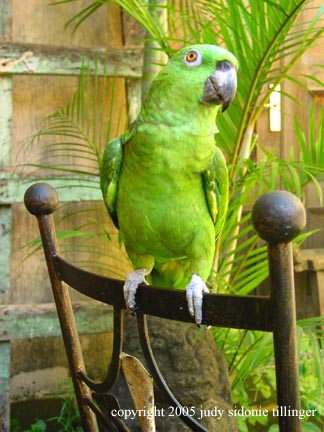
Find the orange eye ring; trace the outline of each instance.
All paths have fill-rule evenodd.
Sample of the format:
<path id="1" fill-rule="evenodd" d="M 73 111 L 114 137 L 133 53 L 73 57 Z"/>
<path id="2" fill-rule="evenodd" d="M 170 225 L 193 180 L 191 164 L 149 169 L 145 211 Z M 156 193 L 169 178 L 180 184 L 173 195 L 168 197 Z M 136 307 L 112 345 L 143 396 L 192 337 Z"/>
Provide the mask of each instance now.
<path id="1" fill-rule="evenodd" d="M 202 61 L 202 59 L 201 55 L 198 51 L 194 50 L 190 50 L 185 54 L 184 59 L 184 61 L 186 65 L 192 67 L 196 67 L 200 65 Z"/>
<path id="2" fill-rule="evenodd" d="M 197 60 L 198 56 L 197 52 L 195 51 L 189 51 L 186 55 L 186 61 L 190 63 L 191 63 Z"/>

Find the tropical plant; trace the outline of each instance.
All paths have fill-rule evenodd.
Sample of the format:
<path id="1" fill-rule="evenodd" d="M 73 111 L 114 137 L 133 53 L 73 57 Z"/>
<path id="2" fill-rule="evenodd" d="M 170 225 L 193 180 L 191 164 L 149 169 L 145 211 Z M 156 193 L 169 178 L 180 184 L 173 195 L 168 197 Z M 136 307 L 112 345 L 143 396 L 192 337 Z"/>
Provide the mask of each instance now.
<path id="1" fill-rule="evenodd" d="M 21 425 L 18 419 L 12 419 L 10 426 L 12 432 L 44 432 L 48 430 L 48 425 L 51 431 L 52 429 L 51 424 L 55 426 L 55 431 L 60 432 L 83 432 L 83 428 L 81 426 L 81 421 L 79 413 L 76 404 L 75 398 L 71 381 L 68 382 L 70 389 L 68 396 L 64 398 L 61 398 L 61 406 L 60 411 L 57 416 L 45 420 L 41 419 L 38 419 L 29 426 L 28 429 L 24 429 Z"/>
<path id="2" fill-rule="evenodd" d="M 40 160 L 24 163 L 23 168 L 31 168 L 37 171 L 39 180 L 46 180 L 56 178 L 58 174 L 62 181 L 58 189 L 74 187 L 99 191 L 99 166 L 101 154 L 106 143 L 113 135 L 121 132 L 124 126 L 122 116 L 123 104 L 116 111 L 116 78 L 111 82 L 109 88 L 107 73 L 99 76 L 98 69 L 98 63 L 96 60 L 94 75 L 90 74 L 89 65 L 84 64 L 81 69 L 77 88 L 74 95 L 67 105 L 46 117 L 37 133 L 25 145 L 25 153 L 32 154 L 35 147 L 41 148 Z M 94 202 L 86 203 L 80 208 L 75 204 L 71 195 L 71 202 L 61 205 L 56 213 L 58 227 L 65 223 L 66 219 L 71 219 L 79 216 L 82 224 L 70 223 L 74 229 L 59 229 L 57 233 L 62 251 L 66 254 L 72 254 L 77 263 L 91 270 L 107 274 L 113 277 L 124 278 L 123 270 L 129 266 L 126 254 L 120 246 L 118 235 L 111 225 L 107 225 L 107 213 L 102 202 Z M 41 239 L 36 239 L 25 245 L 29 250 L 28 257 L 41 248 Z M 109 252 L 107 250 L 107 239 L 109 243 Z M 89 250 L 93 251 L 89 260 Z M 107 101 L 110 96 L 110 103 L 107 107 Z M 39 162 L 46 159 L 46 163 Z"/>
<path id="3" fill-rule="evenodd" d="M 275 395 L 276 382 L 272 334 L 267 333 L 246 331 L 242 332 L 232 329 L 220 329 L 214 328 L 213 332 L 216 344 L 220 347 L 228 363 L 231 383 L 233 405 L 239 407 L 243 406 L 255 409 L 266 408 L 270 413 L 277 407 Z M 315 415 L 310 418 L 304 418 L 303 430 L 308 430 L 305 421 L 321 424 L 324 414 L 323 391 L 324 393 L 323 380 L 324 354 L 322 348 L 324 336 L 323 328 L 324 317 L 303 319 L 298 321 L 298 346 L 301 398 L 301 407 L 305 410 L 314 410 Z M 240 427 L 240 432 L 248 431 L 251 427 L 263 430 L 262 426 L 266 427 L 268 432 L 269 422 L 277 421 L 269 413 L 268 417 L 263 415 L 243 417 L 237 417 Z M 320 428 L 313 423 L 313 432 L 320 432 Z"/>
<path id="4" fill-rule="evenodd" d="M 253 292 L 268 275 L 266 247 L 260 243 L 251 225 L 251 205 L 257 196 L 266 191 L 281 188 L 292 192 L 302 198 L 304 187 L 310 182 L 314 183 L 321 200 L 321 189 L 319 180 L 324 178 L 324 109 L 318 121 L 315 120 L 315 105 L 310 113 L 308 133 L 302 130 L 299 120 L 295 119 L 296 140 L 297 146 L 286 161 L 264 147 L 255 132 L 255 127 L 260 115 L 268 103 L 273 88 L 288 80 L 305 88 L 303 77 L 292 74 L 292 70 L 303 54 L 323 36 L 324 26 L 320 25 L 324 9 L 324 5 L 316 9 L 310 22 L 299 22 L 298 18 L 305 8 L 314 8 L 311 0 L 207 0 L 149 3 L 143 0 L 115 0 L 124 10 L 142 24 L 150 36 L 147 41 L 153 41 L 169 56 L 179 47 L 193 43 L 214 43 L 223 45 L 235 54 L 239 61 L 238 77 L 239 81 L 237 96 L 226 114 L 218 117 L 218 126 L 222 133 L 215 138 L 227 157 L 230 177 L 230 198 L 228 214 L 224 230 L 217 243 L 217 258 L 210 281 L 211 288 L 217 287 L 219 291 L 246 294 Z M 98 187 L 98 168 L 102 148 L 108 136 L 102 132 L 107 121 L 87 106 L 85 84 L 90 82 L 83 70 L 75 98 L 64 108 L 46 119 L 42 128 L 34 138 L 41 140 L 46 136 L 63 138 L 59 143 L 47 144 L 45 150 L 51 153 L 54 147 L 82 158 L 90 159 L 93 163 L 93 170 L 90 181 L 88 168 L 75 170 L 74 160 L 70 165 L 38 165 L 39 168 L 51 168 L 82 177 L 86 182 L 87 187 Z M 242 403 L 247 403 L 252 394 L 247 390 L 251 381 L 265 399 L 273 386 L 273 377 L 268 367 L 273 358 L 271 337 L 264 334 L 221 329 L 216 331 L 215 338 L 229 360 L 233 390 L 241 389 L 244 396 Z M 75 30 L 109 0 L 97 0 L 80 10 L 66 25 L 74 25 Z M 160 11 L 164 8 L 167 12 L 168 32 L 160 19 Z M 323 395 L 323 372 L 317 368 L 318 384 Z M 308 348 L 319 350 L 311 336 Z M 102 228 L 106 238 L 111 239 L 111 235 L 107 228 Z M 60 0 L 53 4 L 75 2 L 79 0 Z M 306 234 L 297 239 L 297 245 L 305 238 Z M 307 330 L 307 335 L 315 335 L 314 331 Z M 282 90 L 282 96 L 293 98 Z M 89 133 L 90 122 L 95 132 Z M 316 79 L 318 86 L 324 84 Z M 97 87 L 95 83 L 93 89 L 95 94 Z M 258 375 L 262 371 L 258 385 Z"/>
<path id="5" fill-rule="evenodd" d="M 72 384 L 70 381 L 70 389 L 68 397 L 61 399 L 62 403 L 61 409 L 58 415 L 47 420 L 49 423 L 52 422 L 55 424 L 55 429 L 58 432 L 83 432 L 83 428 L 81 426 L 81 421 L 79 411 L 78 411 L 74 393 L 72 388 Z"/>

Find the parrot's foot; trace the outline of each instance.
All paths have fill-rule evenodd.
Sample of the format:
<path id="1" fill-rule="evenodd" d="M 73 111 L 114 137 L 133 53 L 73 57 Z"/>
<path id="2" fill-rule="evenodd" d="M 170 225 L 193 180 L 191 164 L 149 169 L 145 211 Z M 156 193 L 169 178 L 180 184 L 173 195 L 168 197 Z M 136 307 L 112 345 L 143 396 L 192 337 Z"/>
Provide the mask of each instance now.
<path id="1" fill-rule="evenodd" d="M 197 274 L 193 274 L 189 283 L 186 288 L 186 295 L 190 316 L 194 317 L 195 321 L 198 326 L 202 323 L 202 314 L 203 294 L 209 292 L 209 290 L 204 282 L 201 277 Z"/>
<path id="2" fill-rule="evenodd" d="M 123 288 L 124 295 L 127 311 L 134 314 L 136 311 L 136 304 L 135 297 L 138 287 L 142 283 L 147 284 L 146 279 L 145 281 L 145 276 L 149 274 L 148 270 L 144 268 L 140 268 L 128 274 Z"/>

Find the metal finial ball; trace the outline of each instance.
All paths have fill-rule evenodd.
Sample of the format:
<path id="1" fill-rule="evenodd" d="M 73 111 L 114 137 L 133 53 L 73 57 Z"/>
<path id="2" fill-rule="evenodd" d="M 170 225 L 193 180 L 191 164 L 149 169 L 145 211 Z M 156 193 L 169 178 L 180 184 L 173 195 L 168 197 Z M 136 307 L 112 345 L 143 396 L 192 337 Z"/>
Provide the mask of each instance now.
<path id="1" fill-rule="evenodd" d="M 58 198 L 56 190 L 51 186 L 45 183 L 36 183 L 28 188 L 25 193 L 24 198 L 25 205 L 30 213 L 36 216 L 46 215 L 50 214 L 54 212 L 57 206 L 58 202 Z"/>
<path id="2" fill-rule="evenodd" d="M 256 202 L 252 211 L 252 222 L 255 229 L 261 238 L 271 244 L 284 243 L 288 243 L 302 231 L 306 223 L 306 214 L 305 209 L 302 203 L 296 196 L 289 192 L 285 191 L 273 191 L 262 195 Z"/>

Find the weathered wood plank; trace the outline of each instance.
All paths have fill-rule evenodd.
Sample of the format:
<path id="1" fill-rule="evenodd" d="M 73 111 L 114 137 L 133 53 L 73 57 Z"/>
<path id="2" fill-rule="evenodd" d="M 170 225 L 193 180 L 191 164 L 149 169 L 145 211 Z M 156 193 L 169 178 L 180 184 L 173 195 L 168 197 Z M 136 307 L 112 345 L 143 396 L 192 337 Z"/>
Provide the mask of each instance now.
<path id="1" fill-rule="evenodd" d="M 310 58 L 310 63 L 301 63 L 295 66 L 294 70 L 294 74 L 298 77 L 302 76 L 307 88 L 311 92 L 318 92 L 323 93 L 323 87 L 320 81 L 324 82 L 324 71 L 322 67 L 316 67 L 316 64 L 321 65 L 323 60 L 320 60 L 318 57 L 318 60 L 313 61 Z M 322 52 L 320 48 L 318 51 L 321 57 Z M 308 53 L 307 57 L 310 55 Z"/>
<path id="2" fill-rule="evenodd" d="M 126 14 L 122 14 L 123 24 L 123 37 L 125 45 L 130 47 L 136 46 L 142 49 L 142 56 L 138 59 L 143 66 L 143 62 L 144 46 L 143 41 L 146 35 L 144 28 L 133 18 Z M 141 80 L 137 79 L 128 79 L 126 82 L 127 95 L 128 107 L 128 117 L 130 122 L 132 122 L 136 119 L 141 107 L 141 98 L 142 84 Z"/>
<path id="3" fill-rule="evenodd" d="M 0 3 L 0 37 L 1 41 L 6 41 L 10 40 L 11 36 L 11 27 L 12 7 L 11 0 L 2 0 Z"/>
<path id="4" fill-rule="evenodd" d="M 306 271 L 308 270 L 313 271 L 317 271 L 324 270 L 324 248 L 317 248 L 313 249 L 301 249 L 298 254 L 294 258 L 294 268 L 296 272 Z"/>
<path id="5" fill-rule="evenodd" d="M 10 165 L 10 151 L 11 131 L 12 109 L 12 82 L 11 77 L 0 77 L 0 132 L 0 170 Z"/>
<path id="6" fill-rule="evenodd" d="M 12 85 L 10 77 L 0 77 L 0 161 L 0 169 L 7 169 L 10 163 L 11 128 L 12 108 Z M 10 234 L 11 230 L 11 209 L 7 207 L 3 208 L 0 208 L 0 224 L 1 222 L 0 237 L 1 250 L 0 259 L 0 304 L 7 303 L 10 286 L 10 272 L 9 268 L 10 256 L 11 238 Z M 0 180 L 0 196 L 2 189 L 2 185 Z"/>
<path id="7" fill-rule="evenodd" d="M 8 302 L 10 286 L 10 271 L 9 264 L 11 248 L 11 209 L 8 207 L 0 207 L 0 242 L 1 246 L 0 261 L 0 304 L 4 304 Z"/>
<path id="8" fill-rule="evenodd" d="M 128 113 L 129 121 L 131 122 L 135 121 L 139 113 L 141 106 L 141 80 L 136 79 L 128 79 L 127 82 L 127 93 L 128 109 Z"/>
<path id="9" fill-rule="evenodd" d="M 99 178 L 94 177 L 84 178 L 73 177 L 69 178 L 68 177 L 44 179 L 32 178 L 22 178 L 16 175 L 0 173 L 0 205 L 8 205 L 15 203 L 23 202 L 24 194 L 28 187 L 37 182 L 47 182 L 51 185 L 58 191 L 60 202 L 79 201 L 102 201 L 102 195 L 99 183 Z"/>
<path id="10" fill-rule="evenodd" d="M 10 164 L 11 136 L 12 104 L 12 78 L 0 76 L 0 169 L 8 169 Z M 6 304 L 9 298 L 10 281 L 11 231 L 11 208 L 7 207 L 0 207 L 0 242 L 1 246 L 0 261 L 0 304 Z M 11 346 L 9 341 L 0 342 L 0 432 L 8 432 L 10 429 L 10 372 Z M 4 0 L 0 5 L 0 36 L 1 40 L 10 40 L 11 34 L 11 0 Z"/>
<path id="11" fill-rule="evenodd" d="M 9 424 L 10 410 L 10 397 L 9 393 L 10 393 L 10 342 L 0 342 L 0 365 L 1 363 L 0 372 L 0 432 L 6 432 L 10 430 Z"/>
<path id="12" fill-rule="evenodd" d="M 316 295 L 317 293 L 319 312 L 320 316 L 324 316 L 324 289 L 323 291 L 324 283 L 324 270 L 322 270 L 316 272 Z"/>
<path id="13" fill-rule="evenodd" d="M 21 339 L 44 338 L 54 336 L 60 336 L 61 334 L 59 323 L 54 302 L 45 304 L 31 305 L 4 305 L 0 306 L 0 341 L 4 341 L 16 339 Z M 95 302 L 79 302 L 73 304 L 77 326 L 80 334 L 93 334 L 113 331 L 113 318 L 112 309 L 106 305 Z"/>
<path id="14" fill-rule="evenodd" d="M 83 61 L 87 64 L 88 61 L 90 72 L 94 72 L 97 64 L 97 71 L 99 75 L 103 75 L 105 71 L 108 76 L 119 76 L 123 77 L 140 78 L 142 74 L 141 69 L 141 49 L 135 47 L 119 48 L 71 48 L 56 46 L 48 46 L 33 44 L 24 44 L 2 43 L 0 46 L 0 74 L 23 74 L 78 75 Z"/>
<path id="15" fill-rule="evenodd" d="M 324 316 L 324 292 L 323 288 L 324 284 L 324 248 L 315 248 L 313 249 L 301 249 L 298 254 L 294 258 L 294 268 L 295 272 L 303 272 L 305 271 L 310 272 L 310 285 L 312 288 L 312 296 L 314 300 L 314 304 L 316 305 L 315 315 Z"/>

